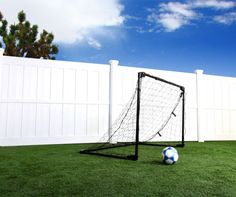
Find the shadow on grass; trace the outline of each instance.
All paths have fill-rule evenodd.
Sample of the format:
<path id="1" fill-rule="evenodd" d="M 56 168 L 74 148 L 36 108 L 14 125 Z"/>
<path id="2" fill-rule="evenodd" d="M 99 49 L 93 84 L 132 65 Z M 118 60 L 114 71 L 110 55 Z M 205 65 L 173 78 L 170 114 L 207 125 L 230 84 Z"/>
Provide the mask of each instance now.
<path id="1" fill-rule="evenodd" d="M 166 164 L 159 160 L 152 160 L 150 161 L 141 161 L 142 163 L 154 165 L 166 166 Z"/>

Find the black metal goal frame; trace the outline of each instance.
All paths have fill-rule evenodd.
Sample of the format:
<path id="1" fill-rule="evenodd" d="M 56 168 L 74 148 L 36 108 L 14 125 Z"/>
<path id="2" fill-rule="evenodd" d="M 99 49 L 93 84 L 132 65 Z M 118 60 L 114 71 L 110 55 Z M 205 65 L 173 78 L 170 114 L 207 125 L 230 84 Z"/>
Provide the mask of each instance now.
<path id="1" fill-rule="evenodd" d="M 109 147 L 101 147 L 90 149 L 85 149 L 80 151 L 81 154 L 86 154 L 102 156 L 107 157 L 123 159 L 134 160 L 138 160 L 138 158 L 139 148 L 138 150 L 139 145 L 160 146 L 166 146 L 166 143 L 165 145 L 161 144 L 146 142 L 140 142 L 139 139 L 139 128 L 140 108 L 140 100 L 141 84 L 141 80 L 142 78 L 147 76 L 154 79 L 177 87 L 180 88 L 181 92 L 182 102 L 182 129 L 181 127 L 182 133 L 182 139 L 181 143 L 174 145 L 174 147 L 184 147 L 184 143 L 185 117 L 185 87 L 177 84 L 158 77 L 148 74 L 144 72 L 140 72 L 138 73 L 137 92 L 137 101 L 136 122 L 136 135 L 135 142 L 121 143 L 114 144 Z M 112 154 L 96 152 L 96 151 L 108 149 L 121 147 L 128 146 L 133 146 L 131 145 L 135 146 L 134 154 L 125 156 L 121 155 L 112 155 Z"/>

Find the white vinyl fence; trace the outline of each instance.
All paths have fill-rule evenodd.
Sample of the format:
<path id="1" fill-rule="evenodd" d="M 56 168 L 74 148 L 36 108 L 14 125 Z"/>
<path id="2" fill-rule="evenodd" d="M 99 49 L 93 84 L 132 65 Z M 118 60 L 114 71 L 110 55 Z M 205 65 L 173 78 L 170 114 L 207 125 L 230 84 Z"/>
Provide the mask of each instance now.
<path id="1" fill-rule="evenodd" d="M 135 88 L 137 79 L 137 73 L 141 71 L 166 79 L 186 87 L 186 140 L 191 141 L 222 140 L 236 140 L 236 78 L 205 75 L 200 69 L 194 73 L 186 73 L 130 67 L 118 66 L 118 61 L 111 61 L 106 65 L 58 61 L 0 56 L 0 146 L 5 146 L 39 144 L 87 143 L 92 142 L 96 142 L 108 129 L 132 94 Z"/>

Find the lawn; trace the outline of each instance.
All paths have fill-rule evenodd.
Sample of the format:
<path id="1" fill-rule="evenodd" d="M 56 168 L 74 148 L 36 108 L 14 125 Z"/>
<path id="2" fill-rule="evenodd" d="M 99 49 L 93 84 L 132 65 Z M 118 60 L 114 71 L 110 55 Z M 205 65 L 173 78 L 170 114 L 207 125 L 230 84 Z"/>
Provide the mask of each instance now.
<path id="1" fill-rule="evenodd" d="M 101 196 L 159 196 L 163 197 L 168 196 L 189 196 L 205 197 L 216 196 L 222 197 L 226 196 L 236 197 L 236 142 L 212 142 L 198 143 L 188 142 L 185 148 L 177 148 L 180 156 L 178 163 L 171 166 L 162 164 L 161 159 L 161 147 L 140 146 L 140 156 L 138 161 L 121 160 L 90 155 L 83 155 L 78 153 L 79 150 L 84 148 L 88 145 L 58 145 L 36 146 L 14 147 L 0 148 L 0 196 Z"/>

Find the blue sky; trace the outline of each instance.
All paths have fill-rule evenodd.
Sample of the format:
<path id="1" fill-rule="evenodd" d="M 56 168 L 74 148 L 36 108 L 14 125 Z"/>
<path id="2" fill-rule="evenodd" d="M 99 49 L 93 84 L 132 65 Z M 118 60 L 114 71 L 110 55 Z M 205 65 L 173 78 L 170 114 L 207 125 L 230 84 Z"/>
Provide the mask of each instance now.
<path id="1" fill-rule="evenodd" d="M 11 21 L 16 15 L 17 10 L 24 9 L 30 21 L 37 24 L 41 27 L 53 32 L 55 36 L 55 41 L 59 47 L 59 53 L 56 59 L 68 61 L 76 61 L 100 63 L 106 63 L 111 59 L 115 59 L 119 60 L 121 65 L 129 66 L 153 68 L 165 70 L 192 72 L 196 69 L 203 69 L 206 74 L 223 75 L 236 77 L 236 1 L 230 0 L 158 0 L 74 0 L 68 1 L 64 0 L 40 1 L 40 5 L 44 11 L 37 9 L 37 3 L 32 4 L 29 0 L 14 0 L 10 2 L 6 0 L 0 0 L 0 6 L 6 17 Z"/>

